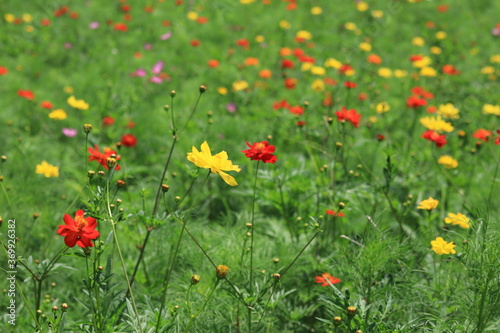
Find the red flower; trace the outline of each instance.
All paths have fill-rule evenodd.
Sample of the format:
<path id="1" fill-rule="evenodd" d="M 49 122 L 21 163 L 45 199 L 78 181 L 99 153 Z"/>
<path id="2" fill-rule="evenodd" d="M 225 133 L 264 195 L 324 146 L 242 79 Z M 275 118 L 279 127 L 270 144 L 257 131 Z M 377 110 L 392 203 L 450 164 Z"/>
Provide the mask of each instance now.
<path id="1" fill-rule="evenodd" d="M 283 100 L 273 103 L 273 110 L 277 110 L 283 108 L 288 108 L 290 107 L 289 103 L 285 100 Z"/>
<path id="2" fill-rule="evenodd" d="M 49 26 L 51 24 L 50 20 L 45 18 L 46 19 L 42 19 L 40 22 L 42 26 Z"/>
<path id="3" fill-rule="evenodd" d="M 91 217 L 84 217 L 84 213 L 83 210 L 78 210 L 75 214 L 74 220 L 69 214 L 65 214 L 63 219 L 65 224 L 63 225 L 59 225 L 58 234 L 65 237 L 65 244 L 69 247 L 73 247 L 77 245 L 83 248 L 91 247 L 95 246 L 94 245 L 91 240 L 98 238 L 101 234 L 95 229 L 97 225 L 96 219 Z"/>
<path id="4" fill-rule="evenodd" d="M 28 90 L 18 90 L 18 95 L 23 98 L 25 98 L 29 100 L 33 100 L 35 97 L 32 91 Z"/>
<path id="5" fill-rule="evenodd" d="M 0 75 L 4 75 L 8 74 L 8 69 L 2 66 L 0 66 Z"/>
<path id="6" fill-rule="evenodd" d="M 190 42 L 191 46 L 196 47 L 198 47 L 200 45 L 200 41 L 198 39 L 194 39 Z"/>
<path id="7" fill-rule="evenodd" d="M 136 137 L 132 134 L 126 134 L 122 136 L 121 140 L 121 144 L 125 146 L 126 147 L 132 147 L 136 146 L 137 142 L 137 141 Z"/>
<path id="8" fill-rule="evenodd" d="M 100 152 L 98 146 L 94 144 L 94 150 L 90 147 L 88 148 L 89 154 L 90 152 L 89 161 L 96 161 L 107 169 L 110 169 L 107 165 L 107 159 L 113 154 L 117 155 L 117 156 L 116 161 L 120 160 L 120 156 L 118 156 L 117 153 L 109 148 L 104 148 L 104 149 L 103 153 Z M 115 168 L 115 170 L 119 170 L 122 168 L 117 164 Z"/>
<path id="9" fill-rule="evenodd" d="M 442 148 L 447 142 L 446 139 L 446 135 L 441 135 L 438 133 L 431 130 L 429 130 L 425 132 L 424 133 L 421 137 L 430 141 L 433 141 L 436 145 L 438 148 Z"/>
<path id="10" fill-rule="evenodd" d="M 310 63 L 314 63 L 315 61 L 316 60 L 312 57 L 307 55 L 302 55 L 298 57 L 298 60 L 301 62 Z"/>
<path id="11" fill-rule="evenodd" d="M 208 66 L 212 68 L 216 68 L 219 67 L 220 64 L 218 60 L 214 59 L 212 59 L 208 61 Z"/>
<path id="12" fill-rule="evenodd" d="M 321 283 L 321 286 L 327 286 L 331 284 L 335 284 L 341 282 L 341 280 L 340 279 L 335 277 L 328 273 L 324 273 L 320 275 L 322 276 L 316 276 L 316 283 Z"/>
<path id="13" fill-rule="evenodd" d="M 413 95 L 409 97 L 406 102 L 407 107 L 414 108 L 418 108 L 427 105 L 427 100 L 423 98 L 420 98 L 416 96 Z"/>
<path id="14" fill-rule="evenodd" d="M 460 74 L 460 71 L 456 69 L 456 67 L 452 65 L 448 64 L 445 64 L 442 69 L 445 74 L 452 76 L 452 75 L 456 75 Z"/>
<path id="15" fill-rule="evenodd" d="M 275 146 L 271 145 L 266 141 L 256 142 L 252 145 L 247 141 L 246 143 L 249 149 L 242 151 L 248 157 L 252 160 L 262 161 L 265 163 L 269 163 L 273 164 L 277 161 L 277 157 L 271 154 L 275 152 Z"/>
<path id="16" fill-rule="evenodd" d="M 418 61 L 423 59 L 423 56 L 421 55 L 412 55 L 409 60 L 412 62 Z"/>
<path id="17" fill-rule="evenodd" d="M 287 109 L 289 109 L 290 113 L 297 115 L 301 116 L 304 112 L 304 108 L 300 106 L 291 106 Z"/>
<path id="18" fill-rule="evenodd" d="M 343 64 L 339 70 L 338 69 L 340 75 L 341 74 L 346 74 L 348 72 L 353 70 L 353 67 L 352 66 L 347 64 Z"/>
<path id="19" fill-rule="evenodd" d="M 337 120 L 341 122 L 345 122 L 346 120 L 350 122 L 357 128 L 359 127 L 359 123 L 361 118 L 361 114 L 356 113 L 355 109 L 348 110 L 344 107 L 342 107 L 341 111 L 336 111 Z"/>
<path id="20" fill-rule="evenodd" d="M 281 66 L 282 68 L 286 68 L 293 69 L 294 68 L 294 64 L 292 60 L 287 59 L 283 59 L 282 62 Z"/>
<path id="21" fill-rule="evenodd" d="M 105 127 L 111 126 L 113 125 L 115 121 L 113 117 L 109 116 L 105 116 L 102 121 L 102 126 Z"/>
<path id="22" fill-rule="evenodd" d="M 285 88 L 290 89 L 294 89 L 297 83 L 297 79 L 293 78 L 286 78 L 284 81 Z"/>
<path id="23" fill-rule="evenodd" d="M 484 129 L 478 129 L 477 131 L 473 133 L 473 137 L 482 141 L 487 142 L 492 135 L 493 134 L 491 131 Z"/>
<path id="24" fill-rule="evenodd" d="M 128 29 L 127 25 L 124 23 L 116 23 L 113 28 L 114 30 L 126 32 Z"/>
<path id="25" fill-rule="evenodd" d="M 305 51 L 299 48 L 294 48 L 293 52 L 294 56 L 298 58 L 299 57 L 303 56 L 305 53 Z"/>
<path id="26" fill-rule="evenodd" d="M 377 134 L 376 137 L 378 141 L 382 141 L 385 140 L 385 136 L 382 134 Z"/>
<path id="27" fill-rule="evenodd" d="M 301 127 L 305 126 L 306 125 L 306 121 L 302 120 L 296 122 L 296 126 Z"/>
<path id="28" fill-rule="evenodd" d="M 40 106 L 43 108 L 50 109 L 54 108 L 53 107 L 53 104 L 51 102 L 47 101 L 42 101 Z"/>
<path id="29" fill-rule="evenodd" d="M 498 130 L 496 131 L 498 135 L 496 139 L 495 140 L 495 145 L 500 145 L 500 130 Z"/>
<path id="30" fill-rule="evenodd" d="M 434 95 L 430 92 L 421 87 L 418 87 L 418 86 L 411 89 L 411 92 L 415 95 L 422 97 L 426 99 L 433 99 L 434 97 Z"/>
<path id="31" fill-rule="evenodd" d="M 344 81 L 344 86 L 347 88 L 351 89 L 356 87 L 358 85 L 355 82 L 347 81 L 345 83 Z"/>
<path id="32" fill-rule="evenodd" d="M 245 47 L 243 48 L 247 49 L 251 46 L 250 45 L 247 39 L 241 39 L 237 40 L 236 44 L 241 47 Z"/>
<path id="33" fill-rule="evenodd" d="M 338 211 L 338 212 L 328 209 L 325 213 L 332 216 L 337 217 L 343 217 L 345 216 L 343 212 L 342 211 Z"/>

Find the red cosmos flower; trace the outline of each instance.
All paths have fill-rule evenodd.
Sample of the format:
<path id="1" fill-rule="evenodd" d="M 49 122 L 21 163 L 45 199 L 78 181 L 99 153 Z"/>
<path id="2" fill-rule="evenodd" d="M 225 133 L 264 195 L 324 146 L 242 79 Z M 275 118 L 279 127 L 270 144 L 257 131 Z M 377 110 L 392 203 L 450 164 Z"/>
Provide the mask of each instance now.
<path id="1" fill-rule="evenodd" d="M 477 131 L 473 133 L 473 137 L 480 140 L 485 142 L 489 141 L 489 140 L 493 133 L 491 131 L 484 129 L 478 129 Z"/>
<path id="2" fill-rule="evenodd" d="M 197 47 L 200 45 L 200 41 L 197 39 L 192 39 L 194 40 L 191 40 L 190 44 L 192 45 L 190 46 Z"/>
<path id="3" fill-rule="evenodd" d="M 294 89 L 297 83 L 297 79 L 293 78 L 286 78 L 284 81 L 285 88 L 288 89 Z"/>
<path id="4" fill-rule="evenodd" d="M 8 74 L 8 69 L 6 67 L 0 66 L 0 75 L 4 75 Z"/>
<path id="5" fill-rule="evenodd" d="M 52 23 L 51 22 L 50 20 L 45 18 L 46 19 L 42 19 L 40 22 L 42 26 L 48 26 Z"/>
<path id="6" fill-rule="evenodd" d="M 250 45 L 247 39 L 240 39 L 236 41 L 236 44 L 241 47 L 245 47 L 243 48 L 247 49 L 251 46 Z"/>
<path id="7" fill-rule="evenodd" d="M 127 25 L 124 23 L 118 23 L 114 24 L 114 25 L 113 29 L 117 31 L 121 31 L 126 32 L 128 29 Z"/>
<path id="8" fill-rule="evenodd" d="M 324 83 L 328 85 L 333 86 L 337 85 L 338 82 L 334 79 L 327 77 L 323 79 Z"/>
<path id="9" fill-rule="evenodd" d="M 300 106 L 291 106 L 287 109 L 289 109 L 290 113 L 300 116 L 301 115 L 304 113 L 304 108 Z"/>
<path id="10" fill-rule="evenodd" d="M 121 144 L 126 147 L 132 147 L 136 146 L 137 142 L 137 141 L 136 137 L 132 134 L 126 134 L 122 136 L 121 140 Z"/>
<path id="11" fill-rule="evenodd" d="M 414 108 L 418 108 L 427 105 L 427 100 L 423 98 L 418 98 L 420 97 L 416 96 L 413 95 L 409 97 L 406 102 L 407 107 Z"/>
<path id="12" fill-rule="evenodd" d="M 341 74 L 344 74 L 349 71 L 352 71 L 354 69 L 351 65 L 345 64 L 343 64 L 338 71 L 340 75 Z"/>
<path id="13" fill-rule="evenodd" d="M 349 89 L 355 88 L 358 85 L 355 82 L 347 81 L 345 83 L 344 81 L 344 86 Z"/>
<path id="14" fill-rule="evenodd" d="M 424 57 L 421 55 L 414 55 L 410 56 L 409 60 L 412 62 L 418 61 L 423 59 Z"/>
<path id="15" fill-rule="evenodd" d="M 359 123 L 361 118 L 361 114 L 356 113 L 356 109 L 347 110 L 344 106 L 340 111 L 336 111 L 337 120 L 340 122 L 345 122 L 346 120 L 350 122 L 357 128 L 359 127 Z"/>
<path id="16" fill-rule="evenodd" d="M 377 134 L 376 137 L 378 141 L 382 141 L 385 140 L 385 136 L 382 134 Z"/>
<path id="17" fill-rule="evenodd" d="M 220 64 L 218 60 L 214 59 L 210 59 L 208 62 L 208 66 L 212 68 L 216 68 L 219 67 L 219 63 Z"/>
<path id="18" fill-rule="evenodd" d="M 337 217 L 343 217 L 345 216 L 343 212 L 342 211 L 338 211 L 338 212 L 328 209 L 325 213 L 332 216 Z"/>
<path id="19" fill-rule="evenodd" d="M 273 110 L 276 110 L 284 108 L 289 108 L 290 106 L 290 105 L 287 101 L 283 99 L 283 100 L 273 103 Z"/>
<path id="20" fill-rule="evenodd" d="M 433 99 L 434 97 L 434 95 L 430 92 L 421 87 L 418 87 L 418 86 L 411 89 L 411 92 L 415 95 L 422 97 L 426 99 Z"/>
<path id="21" fill-rule="evenodd" d="M 99 237 L 100 233 L 95 229 L 97 225 L 96 219 L 91 217 L 84 217 L 84 213 L 83 210 L 78 210 L 75 214 L 74 220 L 69 214 L 65 214 L 63 219 L 65 224 L 63 225 L 59 225 L 58 234 L 65 237 L 65 244 L 69 247 L 73 247 L 77 245 L 83 248 L 92 247 L 94 246 L 93 242 L 91 241 Z"/>
<path id="22" fill-rule="evenodd" d="M 377 65 L 381 64 L 382 62 L 382 58 L 379 56 L 375 54 L 370 54 L 367 58 L 367 62 Z"/>
<path id="23" fill-rule="evenodd" d="M 461 73 L 459 70 L 457 70 L 455 66 L 449 64 L 445 64 L 442 69 L 443 73 L 444 73 L 451 76 L 453 75 L 457 75 Z"/>
<path id="24" fill-rule="evenodd" d="M 437 107 L 433 105 L 431 105 L 427 107 L 426 111 L 429 113 L 436 113 L 437 111 Z"/>
<path id="25" fill-rule="evenodd" d="M 197 18 L 196 22 L 199 24 L 206 24 L 208 22 L 208 18 L 203 16 L 201 16 Z"/>
<path id="26" fill-rule="evenodd" d="M 335 277 L 328 273 L 324 273 L 320 275 L 322 276 L 316 276 L 316 283 L 321 283 L 321 286 L 327 286 L 331 284 L 335 284 L 341 282 L 341 280 L 340 279 Z"/>
<path id="27" fill-rule="evenodd" d="M 442 148 L 447 142 L 446 139 L 446 135 L 441 135 L 438 133 L 431 130 L 429 130 L 425 132 L 424 133 L 421 137 L 430 141 L 433 141 L 436 145 L 438 148 Z"/>
<path id="28" fill-rule="evenodd" d="M 122 11 L 127 13 L 130 12 L 131 8 L 131 6 L 127 4 L 123 4 L 121 7 L 121 9 Z"/>
<path id="29" fill-rule="evenodd" d="M 275 152 L 275 146 L 271 145 L 266 141 L 256 142 L 252 145 L 247 141 L 246 142 L 247 146 L 251 149 L 244 150 L 240 152 L 244 152 L 247 158 L 248 156 L 251 160 L 255 160 L 273 164 L 277 161 L 277 157 L 271 154 Z"/>
<path id="30" fill-rule="evenodd" d="M 495 140 L 495 145 L 500 145 L 500 130 L 498 130 L 496 131 L 498 135 L 496 139 Z"/>
<path id="31" fill-rule="evenodd" d="M 42 101 L 40 105 L 42 108 L 51 109 L 53 108 L 53 104 L 51 102 L 47 101 Z"/>
<path id="32" fill-rule="evenodd" d="M 293 69 L 294 68 L 294 64 L 292 60 L 287 59 L 283 59 L 282 62 L 281 66 L 282 68 L 286 68 Z"/>
<path id="33" fill-rule="evenodd" d="M 309 63 L 314 63 L 315 61 L 315 59 L 311 56 L 306 55 L 302 55 L 298 57 L 298 59 L 300 62 Z"/>
<path id="34" fill-rule="evenodd" d="M 294 56 L 298 58 L 303 56 L 305 53 L 305 51 L 299 48 L 294 48 L 293 53 Z"/>
<path id="35" fill-rule="evenodd" d="M 102 121 L 102 126 L 104 127 L 108 127 L 113 125 L 115 121 L 113 117 L 109 116 L 105 116 Z"/>
<path id="36" fill-rule="evenodd" d="M 100 152 L 98 146 L 94 144 L 94 150 L 90 147 L 88 148 L 89 154 L 90 152 L 89 161 L 96 161 L 107 169 L 110 169 L 107 165 L 107 159 L 113 154 L 117 155 L 116 161 L 120 160 L 120 156 L 113 150 L 109 148 L 104 148 L 104 149 L 103 153 Z M 115 168 L 115 170 L 119 170 L 122 168 L 117 164 Z"/>
<path id="37" fill-rule="evenodd" d="M 30 100 L 33 100 L 35 97 L 32 91 L 28 90 L 18 90 L 18 95 L 23 98 Z"/>
<path id="38" fill-rule="evenodd" d="M 296 126 L 301 127 L 305 126 L 306 125 L 306 121 L 302 120 L 296 122 Z"/>
<path id="39" fill-rule="evenodd" d="M 361 101 L 366 101 L 364 100 L 368 99 L 368 95 L 367 94 L 362 92 L 362 94 L 361 92 L 358 96 L 358 100 Z"/>

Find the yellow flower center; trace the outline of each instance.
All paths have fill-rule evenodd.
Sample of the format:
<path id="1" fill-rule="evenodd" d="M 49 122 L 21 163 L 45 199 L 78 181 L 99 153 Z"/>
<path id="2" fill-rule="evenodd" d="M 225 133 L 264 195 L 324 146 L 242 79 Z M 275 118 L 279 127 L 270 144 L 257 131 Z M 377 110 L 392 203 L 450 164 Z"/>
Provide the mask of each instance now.
<path id="1" fill-rule="evenodd" d="M 261 142 L 260 142 L 256 144 L 255 147 L 256 150 L 261 151 L 265 148 L 265 145 Z"/>
<path id="2" fill-rule="evenodd" d="M 88 222 L 87 221 L 83 216 L 76 216 L 75 219 L 76 224 L 79 231 L 86 227 Z"/>

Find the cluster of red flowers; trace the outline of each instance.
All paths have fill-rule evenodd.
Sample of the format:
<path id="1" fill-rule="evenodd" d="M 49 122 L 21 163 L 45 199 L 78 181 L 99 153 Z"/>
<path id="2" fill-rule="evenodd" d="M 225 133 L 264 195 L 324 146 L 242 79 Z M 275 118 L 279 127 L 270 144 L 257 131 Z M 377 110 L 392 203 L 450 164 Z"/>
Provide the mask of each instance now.
<path id="1" fill-rule="evenodd" d="M 427 105 L 427 99 L 431 99 L 435 96 L 430 92 L 421 87 L 414 87 L 411 91 L 413 95 L 412 95 L 407 99 L 406 103 L 407 107 L 412 108 L 418 108 Z"/>
<path id="2" fill-rule="evenodd" d="M 335 217 L 343 217 L 345 216 L 343 212 L 339 210 L 340 211 L 336 211 L 328 209 L 324 212 L 327 214 Z"/>
<path id="3" fill-rule="evenodd" d="M 273 154 L 275 151 L 275 146 L 271 145 L 266 141 L 259 142 L 255 142 L 251 144 L 247 141 L 246 143 L 249 149 L 241 151 L 248 157 L 252 160 L 255 160 L 273 164 L 277 161 L 277 157 Z"/>
<path id="4" fill-rule="evenodd" d="M 342 122 L 348 121 L 357 128 L 359 127 L 359 123 L 361 118 L 361 114 L 357 113 L 355 109 L 347 110 L 346 107 L 342 107 L 341 111 L 336 111 L 337 121 Z"/>
<path id="5" fill-rule="evenodd" d="M 435 131 L 429 130 L 422 134 L 422 136 L 421 137 L 430 141 L 434 142 L 438 148 L 442 148 L 447 142 L 446 139 L 446 135 L 441 135 Z"/>
<path id="6" fill-rule="evenodd" d="M 132 134 L 124 134 L 121 139 L 120 144 L 124 146 L 129 148 L 131 147 L 135 147 L 137 144 L 137 138 Z M 104 128 L 112 126 L 115 122 L 114 118 L 110 116 L 105 116 L 102 121 L 102 125 Z M 130 121 L 129 121 L 127 125 L 125 127 L 129 128 L 133 128 L 135 126 L 134 122 Z"/>

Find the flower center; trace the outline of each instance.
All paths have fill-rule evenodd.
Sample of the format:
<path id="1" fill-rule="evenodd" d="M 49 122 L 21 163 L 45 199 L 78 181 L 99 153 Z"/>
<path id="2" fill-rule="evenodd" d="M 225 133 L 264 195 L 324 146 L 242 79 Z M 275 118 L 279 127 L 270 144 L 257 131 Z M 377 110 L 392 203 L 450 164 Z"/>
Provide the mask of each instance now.
<path id="1" fill-rule="evenodd" d="M 76 216 L 75 219 L 75 221 L 77 225 L 78 230 L 82 230 L 85 226 L 86 227 L 88 222 L 87 221 L 83 216 Z"/>
<path id="2" fill-rule="evenodd" d="M 256 144 L 255 147 L 256 150 L 261 151 L 265 148 L 265 145 L 261 142 L 260 142 Z"/>

